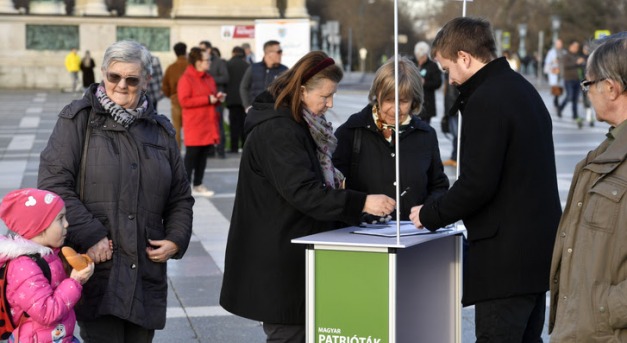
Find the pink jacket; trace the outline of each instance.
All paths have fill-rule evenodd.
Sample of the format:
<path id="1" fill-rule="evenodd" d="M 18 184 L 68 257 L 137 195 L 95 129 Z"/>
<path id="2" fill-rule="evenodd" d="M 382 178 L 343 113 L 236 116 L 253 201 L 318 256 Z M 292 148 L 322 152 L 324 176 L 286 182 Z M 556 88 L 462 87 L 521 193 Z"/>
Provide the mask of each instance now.
<path id="1" fill-rule="evenodd" d="M 10 261 L 8 265 L 6 296 L 10 304 L 14 321 L 18 327 L 13 335 L 17 335 L 19 330 L 19 343 L 72 342 L 76 319 L 73 308 L 80 298 L 82 287 L 80 283 L 68 277 L 63 268 L 62 262 L 58 255 L 59 249 L 52 250 L 20 237 L 12 238 L 0 236 L 0 264 Z M 30 257 L 22 255 L 39 253 L 50 266 L 51 276 L 50 284 L 40 268 Z M 28 312 L 30 317 L 22 317 L 23 312 Z"/>

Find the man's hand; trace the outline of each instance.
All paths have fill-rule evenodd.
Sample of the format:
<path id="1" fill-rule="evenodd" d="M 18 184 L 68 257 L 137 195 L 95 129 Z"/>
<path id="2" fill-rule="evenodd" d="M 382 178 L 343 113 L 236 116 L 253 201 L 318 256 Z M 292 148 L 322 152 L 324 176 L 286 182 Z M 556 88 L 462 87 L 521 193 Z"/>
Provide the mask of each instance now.
<path id="1" fill-rule="evenodd" d="M 424 228 L 424 227 L 420 221 L 420 219 L 419 215 L 423 205 L 419 205 L 411 208 L 409 218 L 416 227 L 420 229 Z"/>

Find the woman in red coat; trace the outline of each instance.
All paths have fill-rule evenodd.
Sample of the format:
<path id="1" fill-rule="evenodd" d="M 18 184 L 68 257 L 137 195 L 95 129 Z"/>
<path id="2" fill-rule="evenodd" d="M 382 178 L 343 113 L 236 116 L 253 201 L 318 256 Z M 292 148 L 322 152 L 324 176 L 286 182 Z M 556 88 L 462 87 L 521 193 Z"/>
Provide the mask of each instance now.
<path id="1" fill-rule="evenodd" d="M 192 195 L 205 196 L 211 196 L 215 193 L 210 190 L 202 183 L 210 146 L 218 143 L 220 138 L 217 122 L 217 114 L 216 106 L 225 99 L 226 94 L 217 91 L 215 80 L 207 72 L 210 62 L 208 54 L 196 47 L 191 49 L 188 58 L 189 64 L 178 82 L 177 91 L 182 110 L 183 133 L 186 150 L 184 162 L 188 178 L 192 186 Z"/>

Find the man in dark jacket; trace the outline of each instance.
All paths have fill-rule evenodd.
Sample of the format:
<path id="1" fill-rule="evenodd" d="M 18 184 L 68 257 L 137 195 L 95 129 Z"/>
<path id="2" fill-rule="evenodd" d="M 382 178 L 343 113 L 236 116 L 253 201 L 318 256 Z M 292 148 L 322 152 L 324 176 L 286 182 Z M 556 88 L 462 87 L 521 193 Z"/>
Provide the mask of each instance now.
<path id="1" fill-rule="evenodd" d="M 243 106 L 247 112 L 248 111 L 257 95 L 261 94 L 276 77 L 289 68 L 281 63 L 282 51 L 279 41 L 273 40 L 265 42 L 263 47 L 264 53 L 263 61 L 257 63 L 253 63 L 247 70 L 244 75 L 240 84 L 240 93 Z"/>
<path id="2" fill-rule="evenodd" d="M 429 124 L 432 117 L 436 116 L 436 108 L 435 91 L 441 87 L 442 83 L 442 74 L 436 63 L 429 58 L 429 46 L 426 42 L 422 41 L 416 44 L 414 50 L 415 58 L 423 80 L 424 98 L 424 104 L 419 116 L 422 120 Z"/>
<path id="3" fill-rule="evenodd" d="M 249 66 L 246 58 L 244 48 L 235 46 L 232 50 L 232 57 L 227 63 L 227 69 L 230 77 L 230 81 L 227 86 L 227 97 L 226 101 L 229 112 L 231 146 L 230 153 L 238 153 L 239 143 L 243 146 L 245 139 L 244 130 L 244 121 L 246 117 L 246 113 L 242 104 L 239 86 L 244 75 Z"/>
<path id="4" fill-rule="evenodd" d="M 490 23 L 482 19 L 468 18 L 456 18 L 445 25 L 435 38 L 432 48 L 435 58 L 449 75 L 451 84 L 457 85 L 460 93 L 453 109 L 459 109 L 462 114 L 460 177 L 446 194 L 430 203 L 413 208 L 410 218 L 417 227 L 436 229 L 462 219 L 467 229 L 469 244 L 462 302 L 464 306 L 475 305 L 476 338 L 480 342 L 539 342 L 543 328 L 552 249 L 561 212 L 557 183 L 551 120 L 543 101 L 533 86 L 520 75 L 512 70 L 504 58 L 496 58 L 496 49 Z"/>

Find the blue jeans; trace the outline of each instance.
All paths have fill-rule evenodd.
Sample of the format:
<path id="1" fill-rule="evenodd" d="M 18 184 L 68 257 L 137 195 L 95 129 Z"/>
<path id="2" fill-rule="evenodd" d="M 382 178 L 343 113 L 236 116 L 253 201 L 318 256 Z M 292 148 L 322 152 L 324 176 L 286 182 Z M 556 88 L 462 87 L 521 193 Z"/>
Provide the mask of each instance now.
<path id="1" fill-rule="evenodd" d="M 578 118 L 577 110 L 578 104 L 578 100 L 580 89 L 580 85 L 578 80 L 566 80 L 565 83 L 566 96 L 563 100 L 559 107 L 559 111 L 563 110 L 568 102 L 572 102 L 572 108 L 573 120 Z"/>

